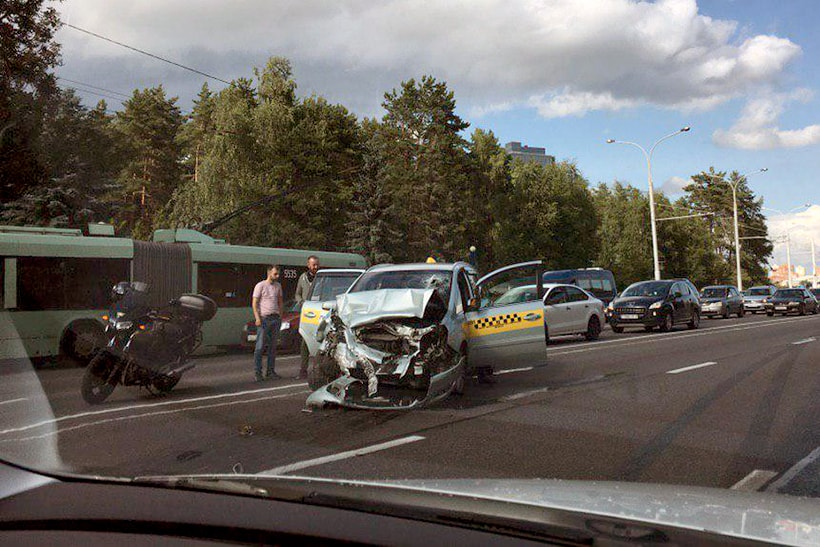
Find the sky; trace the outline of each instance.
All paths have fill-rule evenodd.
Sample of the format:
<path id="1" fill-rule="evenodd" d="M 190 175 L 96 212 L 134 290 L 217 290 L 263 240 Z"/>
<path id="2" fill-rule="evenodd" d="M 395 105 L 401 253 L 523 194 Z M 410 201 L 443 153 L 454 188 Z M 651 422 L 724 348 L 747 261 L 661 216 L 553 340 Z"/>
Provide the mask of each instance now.
<path id="1" fill-rule="evenodd" d="M 609 139 L 635 142 L 649 149 L 657 140 L 687 125 L 692 129 L 662 142 L 651 157 L 654 186 L 675 199 L 691 175 L 714 166 L 717 170 L 750 173 L 748 184 L 764 200 L 773 237 L 790 234 L 793 263 L 811 267 L 810 239 L 820 231 L 820 187 L 814 177 L 820 167 L 820 83 L 818 9 L 813 0 L 660 0 L 652 3 L 629 0 L 466 0 L 462 1 L 370 0 L 285 1 L 147 0 L 65 0 L 57 6 L 63 21 L 227 80 L 249 76 L 273 54 L 291 59 L 300 95 L 317 94 L 344 105 L 359 116 L 381 116 L 383 95 L 406 79 L 431 74 L 454 90 L 459 114 L 474 127 L 493 131 L 502 144 L 512 140 L 546 148 L 548 154 L 575 162 L 592 185 L 618 180 L 647 190 L 646 159 L 636 147 L 605 143 Z M 56 36 L 62 47 L 61 84 L 103 93 L 112 109 L 121 107 L 116 96 L 161 83 L 186 112 L 205 80 L 214 91 L 226 85 L 63 26 Z M 776 243 L 772 264 L 785 262 L 785 243 Z M 78 92 L 90 106 L 102 97 L 86 91 Z"/>

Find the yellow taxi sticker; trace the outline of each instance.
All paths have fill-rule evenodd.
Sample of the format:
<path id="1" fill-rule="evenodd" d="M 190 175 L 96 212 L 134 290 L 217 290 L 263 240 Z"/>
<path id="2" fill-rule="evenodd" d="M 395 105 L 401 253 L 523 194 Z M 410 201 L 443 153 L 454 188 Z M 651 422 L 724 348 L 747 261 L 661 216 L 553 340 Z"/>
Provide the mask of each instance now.
<path id="1" fill-rule="evenodd" d="M 471 338 L 530 328 L 543 327 L 543 312 L 540 310 L 532 310 L 532 311 L 493 315 L 465 322 L 463 326 L 466 338 Z"/>

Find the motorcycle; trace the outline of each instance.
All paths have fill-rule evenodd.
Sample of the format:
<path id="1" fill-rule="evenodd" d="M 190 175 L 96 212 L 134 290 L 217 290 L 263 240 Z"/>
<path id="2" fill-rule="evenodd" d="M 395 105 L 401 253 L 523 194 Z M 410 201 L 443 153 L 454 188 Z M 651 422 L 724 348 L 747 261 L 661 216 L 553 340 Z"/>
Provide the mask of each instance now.
<path id="1" fill-rule="evenodd" d="M 210 298 L 197 294 L 185 294 L 171 301 L 167 309 L 162 311 L 150 310 L 144 312 L 126 308 L 108 319 L 109 323 L 106 330 L 109 336 L 109 341 L 106 347 L 99 350 L 89 363 L 82 380 L 81 395 L 88 404 L 100 404 L 108 398 L 117 385 L 144 387 L 157 396 L 171 391 L 181 379 L 181 375 L 195 366 L 188 360 L 201 343 L 202 338 L 201 325 L 216 315 L 217 305 Z"/>

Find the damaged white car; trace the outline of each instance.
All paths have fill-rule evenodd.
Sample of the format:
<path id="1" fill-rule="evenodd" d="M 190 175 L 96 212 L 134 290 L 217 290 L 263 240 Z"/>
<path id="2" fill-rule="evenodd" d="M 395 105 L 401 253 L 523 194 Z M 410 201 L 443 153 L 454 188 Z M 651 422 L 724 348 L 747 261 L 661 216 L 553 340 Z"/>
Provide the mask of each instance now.
<path id="1" fill-rule="evenodd" d="M 309 384 L 313 391 L 307 400 L 308 406 L 338 405 L 353 408 L 382 409 L 408 409 L 432 402 L 463 390 L 466 376 L 491 376 L 494 369 L 518 363 L 539 364 L 546 360 L 547 333 L 543 301 L 542 264 L 538 261 L 510 266 L 494 272 L 477 281 L 475 269 L 467 263 L 386 265 L 369 268 L 322 317 L 317 334 L 318 350 L 309 374 Z M 538 287 L 529 299 L 510 303 L 502 296 L 522 286 Z"/>

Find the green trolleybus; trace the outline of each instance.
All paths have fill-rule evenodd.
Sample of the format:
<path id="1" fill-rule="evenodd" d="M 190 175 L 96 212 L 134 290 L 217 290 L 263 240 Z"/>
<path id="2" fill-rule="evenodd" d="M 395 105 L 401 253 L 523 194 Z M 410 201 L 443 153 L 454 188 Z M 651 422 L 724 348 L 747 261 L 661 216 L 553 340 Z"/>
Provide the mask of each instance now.
<path id="1" fill-rule="evenodd" d="M 150 242 L 116 237 L 111 225 L 90 225 L 88 235 L 77 229 L 0 226 L 0 359 L 66 355 L 82 364 L 101 343 L 103 330 L 102 316 L 108 311 L 111 287 L 120 280 L 149 282 L 151 305 L 160 308 L 173 298 L 187 292 L 198 292 L 213 298 L 220 307 L 216 317 L 203 326 L 203 350 L 239 344 L 242 327 L 252 318 L 250 303 L 254 285 L 266 276 L 266 264 L 279 264 L 282 268 L 281 278 L 285 300 L 293 297 L 298 277 L 304 271 L 308 255 L 317 255 L 323 267 L 365 268 L 365 258 L 356 254 L 232 245 L 191 229 L 156 230 Z"/>

